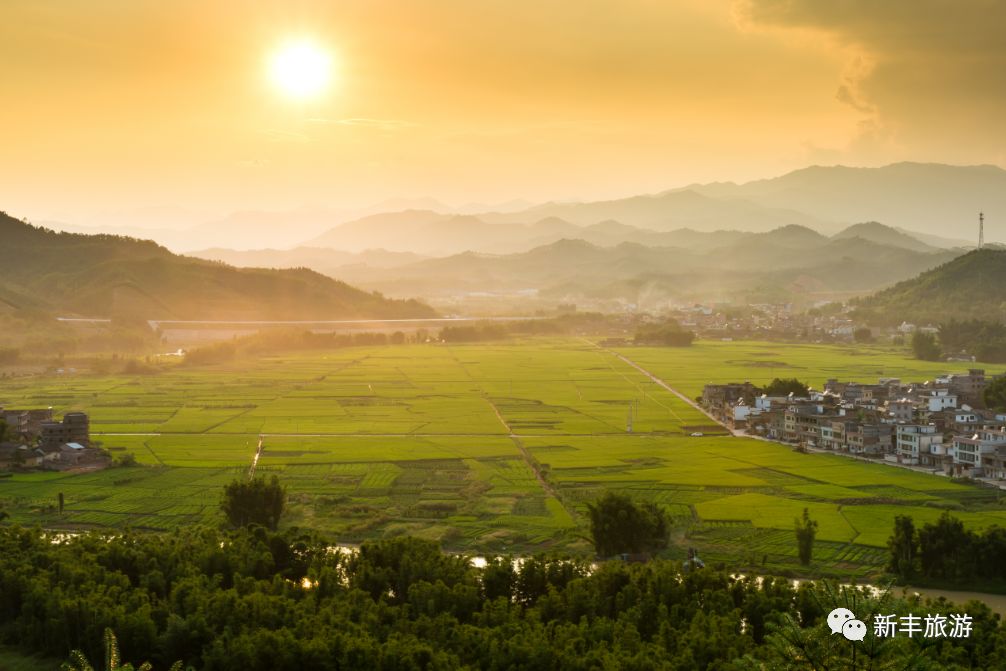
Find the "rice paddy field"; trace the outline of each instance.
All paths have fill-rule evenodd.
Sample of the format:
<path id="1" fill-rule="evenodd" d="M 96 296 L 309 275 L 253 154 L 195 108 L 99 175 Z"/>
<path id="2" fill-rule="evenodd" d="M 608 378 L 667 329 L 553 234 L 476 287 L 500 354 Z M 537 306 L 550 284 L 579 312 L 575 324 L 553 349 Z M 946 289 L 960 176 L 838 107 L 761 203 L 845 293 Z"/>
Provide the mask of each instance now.
<path id="1" fill-rule="evenodd" d="M 0 479 L 0 502 L 13 522 L 57 528 L 170 529 L 182 525 L 223 523 L 218 503 L 225 483 L 249 475 L 260 440 L 263 447 L 256 473 L 279 476 L 291 495 L 286 524 L 315 528 L 344 543 L 404 534 L 440 540 L 447 548 L 473 552 L 527 552 L 547 549 L 589 554 L 585 505 L 608 489 L 621 491 L 661 504 L 675 520 L 673 557 L 695 546 L 706 559 L 744 567 L 796 567 L 793 521 L 806 507 L 819 523 L 814 570 L 835 575 L 871 575 L 882 567 L 894 515 L 910 514 L 921 524 L 950 509 L 975 528 L 1006 523 L 1006 509 L 995 492 L 921 473 L 829 455 L 800 454 L 783 445 L 731 436 L 698 410 L 617 356 L 621 354 L 690 398 L 707 382 L 797 377 L 818 387 L 828 376 L 867 381 L 883 375 L 923 380 L 946 371 L 947 364 L 920 363 L 890 349 L 744 343 L 697 343 L 689 348 L 625 348 L 615 353 L 586 340 L 538 339 L 501 344 L 391 346 L 276 355 L 224 365 L 174 368 L 156 375 L 31 377 L 0 381 L 0 406 L 53 407 L 56 413 L 79 409 L 91 414 L 92 436 L 115 455 L 132 453 L 140 465 L 86 473 L 24 472 Z M 62 516 L 55 509 L 60 492 L 67 502 Z"/>

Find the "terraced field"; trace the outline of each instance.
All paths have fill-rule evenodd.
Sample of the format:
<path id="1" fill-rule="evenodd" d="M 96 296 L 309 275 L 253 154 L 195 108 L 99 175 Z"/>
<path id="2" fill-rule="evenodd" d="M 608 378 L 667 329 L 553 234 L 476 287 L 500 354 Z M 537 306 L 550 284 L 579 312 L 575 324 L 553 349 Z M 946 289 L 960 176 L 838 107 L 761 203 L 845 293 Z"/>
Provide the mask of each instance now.
<path id="1" fill-rule="evenodd" d="M 79 474 L 31 473 L 0 479 L 0 500 L 14 521 L 56 527 L 126 527 L 159 529 L 222 520 L 217 506 L 223 484 L 248 474 L 260 438 L 264 445 L 257 472 L 278 474 L 290 490 L 292 505 L 287 523 L 318 528 L 345 542 L 403 533 L 434 538 L 453 548 L 478 551 L 557 549 L 587 552 L 585 505 L 606 489 L 626 491 L 664 506 L 676 521 L 674 556 L 694 545 L 708 558 L 749 565 L 795 565 L 793 520 L 806 507 L 819 523 L 818 569 L 844 575 L 868 573 L 881 565 L 894 514 L 910 514 L 922 523 L 950 508 L 975 527 L 1006 523 L 1006 510 L 992 493 L 941 478 L 834 456 L 799 454 L 784 446 L 730 436 L 696 409 L 612 353 L 586 340 L 538 340 L 502 345 L 425 345 L 351 349 L 272 356 L 225 366 L 174 369 L 155 376 L 54 377 L 7 381 L 0 388 L 0 406 L 53 406 L 58 414 L 71 409 L 90 412 L 94 436 L 115 454 L 133 453 L 142 466 Z M 627 348 L 620 353 L 691 397 L 707 382 L 793 376 L 818 384 L 827 376 L 867 380 L 882 375 L 931 377 L 946 367 L 913 361 L 889 350 L 701 342 L 688 349 Z M 54 509 L 59 492 L 67 499 L 63 516 Z"/>

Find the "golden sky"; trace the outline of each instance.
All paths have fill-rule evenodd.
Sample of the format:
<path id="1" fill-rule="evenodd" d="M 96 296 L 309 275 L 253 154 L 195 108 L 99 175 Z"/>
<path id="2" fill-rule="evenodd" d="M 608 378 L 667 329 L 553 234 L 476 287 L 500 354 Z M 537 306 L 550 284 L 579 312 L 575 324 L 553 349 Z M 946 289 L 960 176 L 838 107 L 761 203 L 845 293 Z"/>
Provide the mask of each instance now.
<path id="1" fill-rule="evenodd" d="M 602 198 L 657 191 L 697 181 L 744 180 L 775 175 L 810 164 L 876 165 L 903 160 L 1006 164 L 1006 48 L 999 32 L 1006 23 L 1006 0 L 345 0 L 337 2 L 204 0 L 4 0 L 0 5 L 0 148 L 0 208 L 20 217 L 88 222 L 106 212 L 153 206 L 175 206 L 220 214 L 239 209 L 277 209 L 309 205 L 359 207 L 387 198 L 429 196 L 451 203 Z M 299 37 L 323 46 L 333 59 L 332 85 L 316 99 L 296 100 L 283 96 L 269 80 L 267 60 L 280 44 Z"/>

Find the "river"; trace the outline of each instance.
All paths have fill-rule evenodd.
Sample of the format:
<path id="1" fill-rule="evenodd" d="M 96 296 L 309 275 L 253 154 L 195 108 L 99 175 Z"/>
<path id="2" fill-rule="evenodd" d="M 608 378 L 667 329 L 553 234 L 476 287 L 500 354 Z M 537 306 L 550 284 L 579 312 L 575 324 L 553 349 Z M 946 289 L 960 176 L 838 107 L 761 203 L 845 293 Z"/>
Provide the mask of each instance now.
<path id="1" fill-rule="evenodd" d="M 960 605 L 969 600 L 978 600 L 985 604 L 994 612 L 1006 618 L 1006 595 L 964 591 L 946 590 L 931 588 L 923 588 L 908 586 L 904 588 L 908 594 L 917 593 L 923 596 L 935 599 L 941 597 Z M 902 588 L 896 588 L 892 591 L 898 591 Z"/>
<path id="2" fill-rule="evenodd" d="M 997 594 L 967 591 L 947 590 L 926 587 L 904 586 L 895 586 L 890 589 L 895 594 L 900 594 L 903 590 L 909 595 L 915 593 L 921 596 L 936 599 L 942 597 L 960 606 L 970 600 L 977 600 L 985 604 L 994 612 L 1006 618 L 1006 594 Z M 349 554 L 354 554 L 359 551 L 359 546 L 351 544 L 330 545 L 332 550 Z M 71 537 L 78 535 L 78 532 L 68 531 L 48 530 L 54 534 L 53 542 L 61 542 Z M 485 557 L 468 555 L 473 565 L 477 568 L 484 568 L 487 562 Z M 871 584 L 856 585 L 878 593 L 881 588 Z M 523 561 L 524 557 L 515 557 L 514 561 L 518 564 Z M 791 581 L 796 586 L 800 584 L 801 580 L 795 579 Z M 734 578 L 743 578 L 743 574 L 733 574 Z"/>

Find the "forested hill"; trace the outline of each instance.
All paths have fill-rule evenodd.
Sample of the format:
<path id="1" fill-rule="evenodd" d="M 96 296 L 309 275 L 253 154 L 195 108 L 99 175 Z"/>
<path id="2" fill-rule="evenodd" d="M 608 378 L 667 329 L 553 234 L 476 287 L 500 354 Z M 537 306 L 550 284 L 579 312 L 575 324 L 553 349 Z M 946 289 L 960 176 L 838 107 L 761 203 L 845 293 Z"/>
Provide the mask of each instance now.
<path id="1" fill-rule="evenodd" d="M 117 236 L 59 233 L 22 222 L 0 211 L 0 309 L 41 311 L 88 317 L 125 317 L 149 319 L 292 319 L 402 318 L 434 316 L 433 309 L 415 300 L 390 300 L 306 269 L 273 270 L 253 268 L 239 269 L 220 263 L 176 255 L 152 242 Z"/>
<path id="2" fill-rule="evenodd" d="M 907 322 L 919 324 L 944 322 L 952 318 L 1003 321 L 1006 317 L 1006 250 L 999 248 L 985 248 L 970 252 L 951 261 L 861 300 L 856 304 L 861 316 L 869 322 L 878 324 Z"/>

